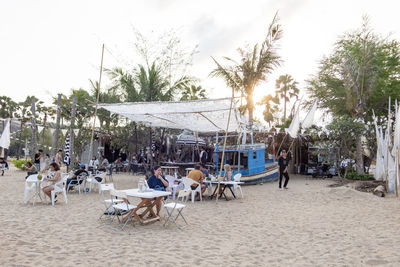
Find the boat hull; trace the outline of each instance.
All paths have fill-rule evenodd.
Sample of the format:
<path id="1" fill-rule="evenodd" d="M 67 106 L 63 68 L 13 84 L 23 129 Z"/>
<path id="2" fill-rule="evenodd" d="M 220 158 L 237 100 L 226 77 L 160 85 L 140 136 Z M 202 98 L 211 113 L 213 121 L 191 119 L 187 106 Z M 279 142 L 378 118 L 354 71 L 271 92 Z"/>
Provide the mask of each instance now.
<path id="1" fill-rule="evenodd" d="M 279 176 L 278 173 L 278 165 L 271 167 L 267 170 L 264 172 L 256 174 L 250 175 L 242 176 L 240 181 L 245 183 L 246 184 L 256 184 L 273 181 L 277 180 Z"/>

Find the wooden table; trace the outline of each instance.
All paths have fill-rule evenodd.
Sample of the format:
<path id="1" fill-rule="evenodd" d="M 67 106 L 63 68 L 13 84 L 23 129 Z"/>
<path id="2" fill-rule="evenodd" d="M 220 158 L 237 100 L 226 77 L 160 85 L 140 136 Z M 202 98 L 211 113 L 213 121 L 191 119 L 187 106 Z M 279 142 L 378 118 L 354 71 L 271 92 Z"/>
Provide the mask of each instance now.
<path id="1" fill-rule="evenodd" d="M 229 200 L 224 192 L 227 187 L 231 192 L 234 199 L 236 197 L 231 187 L 235 185 L 243 184 L 243 182 L 227 181 L 220 181 L 220 185 L 221 191 L 219 194 L 220 199 L 223 195 L 227 201 Z M 204 183 L 207 183 L 211 185 L 216 185 L 214 190 L 210 197 L 212 199 L 215 195 L 216 197 L 218 193 L 216 192 L 218 188 L 218 181 L 213 181 L 205 180 Z"/>
<path id="2" fill-rule="evenodd" d="M 131 211 L 127 214 L 126 219 L 129 216 L 133 216 L 139 223 L 143 225 L 156 221 L 160 219 L 160 217 L 156 215 L 155 211 L 153 209 L 155 206 L 157 201 L 162 199 L 166 196 L 170 196 L 171 192 L 162 191 L 158 191 L 150 189 L 152 191 L 141 192 L 136 188 L 134 189 L 120 190 L 126 193 L 128 197 L 136 197 L 141 199 L 141 201 L 134 210 Z M 152 215 L 150 219 L 145 219 L 145 215 L 149 213 Z M 144 211 L 140 213 L 139 212 L 140 209 L 144 209 Z"/>

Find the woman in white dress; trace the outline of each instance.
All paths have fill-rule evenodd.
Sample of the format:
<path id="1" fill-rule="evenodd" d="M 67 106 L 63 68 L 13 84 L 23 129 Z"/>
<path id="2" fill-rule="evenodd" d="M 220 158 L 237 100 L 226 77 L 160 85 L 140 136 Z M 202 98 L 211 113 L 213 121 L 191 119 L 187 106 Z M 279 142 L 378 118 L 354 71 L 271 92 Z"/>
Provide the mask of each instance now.
<path id="1" fill-rule="evenodd" d="M 50 164 L 50 168 L 48 174 L 46 178 L 44 178 L 44 181 L 49 181 L 51 184 L 47 186 L 42 189 L 45 195 L 47 195 L 51 200 L 51 191 L 54 190 L 54 184 L 60 180 L 61 176 L 60 168 L 58 164 L 54 162 Z"/>

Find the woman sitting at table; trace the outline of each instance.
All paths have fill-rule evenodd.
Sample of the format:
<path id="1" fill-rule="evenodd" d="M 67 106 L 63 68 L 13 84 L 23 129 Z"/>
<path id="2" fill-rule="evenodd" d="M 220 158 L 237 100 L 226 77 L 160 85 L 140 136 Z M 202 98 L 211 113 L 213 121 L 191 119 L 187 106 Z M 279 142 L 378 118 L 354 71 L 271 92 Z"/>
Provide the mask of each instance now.
<path id="1" fill-rule="evenodd" d="M 51 192 L 54 188 L 54 184 L 59 181 L 61 177 L 60 168 L 58 164 L 54 162 L 50 164 L 50 168 L 48 174 L 46 178 L 44 178 L 44 181 L 48 181 L 52 183 L 51 184 L 43 188 L 43 192 L 51 199 Z"/>
<path id="2" fill-rule="evenodd" d="M 37 170 L 35 166 L 36 165 L 33 165 L 29 160 L 26 164 L 26 166 L 24 165 L 22 165 L 22 168 L 27 171 L 27 176 L 24 178 L 27 179 L 30 175 L 34 174 L 37 174 Z"/>
<path id="3" fill-rule="evenodd" d="M 161 174 L 162 170 L 160 166 L 154 166 L 152 170 L 153 175 L 148 178 L 147 182 L 149 187 L 155 190 L 161 191 L 165 191 L 169 184 L 165 177 Z M 156 201 L 157 215 L 158 217 L 161 208 L 162 202 L 161 204 L 162 198 L 158 198 Z"/>
<path id="4" fill-rule="evenodd" d="M 232 179 L 232 173 L 231 166 L 229 164 L 225 164 L 224 167 L 224 180 L 229 181 L 233 180 Z"/>

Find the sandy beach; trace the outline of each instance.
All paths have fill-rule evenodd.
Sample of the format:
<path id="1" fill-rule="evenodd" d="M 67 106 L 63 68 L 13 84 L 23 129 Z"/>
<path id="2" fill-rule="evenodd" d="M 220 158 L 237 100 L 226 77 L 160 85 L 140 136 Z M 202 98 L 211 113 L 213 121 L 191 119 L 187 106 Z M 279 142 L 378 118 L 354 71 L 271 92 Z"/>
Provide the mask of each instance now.
<path id="1" fill-rule="evenodd" d="M 371 194 L 355 191 L 350 185 L 334 188 L 328 187 L 332 180 L 311 179 L 303 176 L 292 176 L 288 190 L 278 190 L 276 182 L 243 187 L 244 198 L 230 201 L 220 200 L 218 204 L 210 200 L 188 204 L 184 213 L 190 225 L 179 231 L 172 223 L 165 229 L 160 222 L 144 226 L 137 224 L 134 228 L 131 224 L 123 231 L 110 229 L 106 222 L 98 219 L 103 207 L 99 193 L 81 194 L 74 192 L 68 195 L 68 205 L 60 201 L 54 207 L 40 203 L 34 206 L 23 204 L 24 178 L 26 174 L 11 167 L 0 179 L 1 192 L 0 233 L 0 265 L 5 266 L 166 266 L 356 266 L 400 266 L 400 201 L 393 197 L 379 198 Z M 135 188 L 139 177 L 128 174 L 114 174 L 114 184 L 117 189 Z"/>

